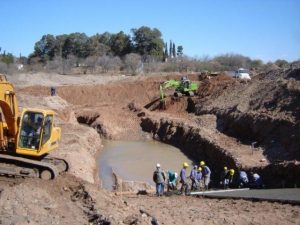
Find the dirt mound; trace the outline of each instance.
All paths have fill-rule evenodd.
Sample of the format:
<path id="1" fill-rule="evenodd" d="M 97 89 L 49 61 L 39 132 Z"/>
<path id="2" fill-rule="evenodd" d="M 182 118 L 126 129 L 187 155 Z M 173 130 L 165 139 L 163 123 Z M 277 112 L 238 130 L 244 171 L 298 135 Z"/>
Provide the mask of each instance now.
<path id="1" fill-rule="evenodd" d="M 195 98 L 195 113 L 198 115 L 210 113 L 217 115 L 218 119 L 218 129 L 222 132 L 234 137 L 239 138 L 242 142 L 250 144 L 254 142 L 265 149 L 266 156 L 273 160 L 284 159 L 300 159 L 298 148 L 299 144 L 297 137 L 300 131 L 300 107 L 298 103 L 300 102 L 300 85 L 299 81 L 285 79 L 286 73 L 282 70 L 278 70 L 259 75 L 256 78 L 249 82 L 230 80 L 221 83 L 219 79 L 213 79 L 203 84 L 202 88 L 203 92 L 200 91 L 200 97 Z M 298 73 L 296 69 L 287 73 L 289 74 Z M 277 77 L 275 80 L 271 77 Z"/>

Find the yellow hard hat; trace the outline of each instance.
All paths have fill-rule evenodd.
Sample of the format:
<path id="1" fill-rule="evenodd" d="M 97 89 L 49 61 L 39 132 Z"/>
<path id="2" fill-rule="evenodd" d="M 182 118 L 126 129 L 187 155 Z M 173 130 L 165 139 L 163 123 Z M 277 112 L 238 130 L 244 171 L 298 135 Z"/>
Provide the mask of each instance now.
<path id="1" fill-rule="evenodd" d="M 230 171 L 229 169 L 230 175 L 234 175 L 235 172 L 234 169 L 230 169 Z"/>
<path id="2" fill-rule="evenodd" d="M 184 162 L 183 165 L 183 167 L 188 168 L 186 167 L 190 167 L 189 166 L 187 162 Z"/>
<path id="3" fill-rule="evenodd" d="M 203 162 L 202 160 L 200 163 L 200 166 L 204 166 L 205 164 L 204 160 Z"/>
<path id="4" fill-rule="evenodd" d="M 199 166 L 198 171 L 202 171 L 202 168 L 200 167 Z"/>
<path id="5" fill-rule="evenodd" d="M 228 169 L 227 166 L 224 166 L 224 170 L 227 170 Z"/>

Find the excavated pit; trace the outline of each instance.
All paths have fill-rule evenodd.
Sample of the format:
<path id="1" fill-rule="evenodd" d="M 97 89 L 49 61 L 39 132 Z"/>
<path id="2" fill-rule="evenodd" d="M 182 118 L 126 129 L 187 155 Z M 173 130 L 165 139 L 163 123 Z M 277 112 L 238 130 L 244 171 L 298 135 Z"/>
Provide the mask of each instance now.
<path id="1" fill-rule="evenodd" d="M 166 111 L 159 110 L 156 106 L 158 94 L 158 86 L 161 81 L 172 78 L 168 77 L 135 78 L 114 83 L 76 86 L 58 86 L 58 95 L 72 104 L 78 122 L 86 124 L 96 129 L 101 138 L 116 140 L 143 140 L 154 139 L 177 147 L 194 161 L 205 160 L 214 172 L 213 182 L 217 182 L 219 173 L 225 164 L 232 168 L 259 171 L 263 176 L 264 180 L 269 187 L 283 186 L 288 187 L 300 186 L 299 182 L 299 147 L 299 103 L 299 84 L 296 78 L 298 73 L 291 71 L 290 75 L 294 80 L 282 80 L 268 79 L 262 76 L 254 79 L 250 83 L 237 81 L 224 76 L 216 77 L 200 81 L 200 92 L 193 98 L 183 98 L 170 102 Z M 46 87 L 31 87 L 22 89 L 23 93 L 30 92 L 31 94 L 48 95 L 50 90 Z M 195 80 L 200 80 L 198 75 L 194 75 Z M 281 182 L 276 182 L 277 177 Z M 293 168 L 293 173 L 289 174 Z M 268 178 L 273 176 L 273 180 Z"/>

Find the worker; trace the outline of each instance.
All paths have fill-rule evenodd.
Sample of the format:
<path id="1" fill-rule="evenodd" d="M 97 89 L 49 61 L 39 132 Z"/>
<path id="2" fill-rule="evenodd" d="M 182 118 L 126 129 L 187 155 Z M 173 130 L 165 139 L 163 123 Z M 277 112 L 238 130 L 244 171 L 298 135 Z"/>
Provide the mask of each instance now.
<path id="1" fill-rule="evenodd" d="M 38 117 L 37 120 L 37 122 L 32 125 L 35 133 L 35 135 L 39 135 L 42 127 L 43 118 L 42 117 Z"/>
<path id="2" fill-rule="evenodd" d="M 169 170 L 168 172 L 167 170 L 168 184 L 167 189 L 168 191 L 172 190 L 176 190 L 178 174 L 175 172 L 174 174 L 174 172 Z"/>
<path id="3" fill-rule="evenodd" d="M 52 87 L 50 88 L 51 96 L 55 96 L 56 94 L 56 88 L 54 87 Z"/>
<path id="4" fill-rule="evenodd" d="M 227 173 L 226 177 L 225 178 L 225 184 L 224 182 L 225 187 L 223 188 L 227 189 L 228 187 L 232 187 L 233 183 L 233 179 L 234 177 L 235 171 L 234 169 L 230 169 Z"/>
<path id="5" fill-rule="evenodd" d="M 224 168 L 221 174 L 220 179 L 220 186 L 225 189 L 226 189 L 226 178 L 228 171 L 228 167 L 226 166 L 224 166 Z"/>
<path id="6" fill-rule="evenodd" d="M 189 88 L 190 84 L 190 80 L 185 76 L 182 76 L 184 77 L 181 77 L 181 83 L 184 87 L 185 88 Z"/>
<path id="7" fill-rule="evenodd" d="M 164 171 L 161 168 L 160 164 L 158 163 L 157 162 L 156 169 L 153 174 L 153 181 L 155 182 L 156 186 L 156 195 L 158 196 L 162 196 L 164 192 L 165 175 Z"/>
<path id="8" fill-rule="evenodd" d="M 250 177 L 249 187 L 252 188 L 261 188 L 262 186 L 262 180 L 260 176 L 256 173 L 251 172 L 250 174 L 251 176 L 250 175 L 251 179 Z"/>
<path id="9" fill-rule="evenodd" d="M 186 170 L 189 166 L 187 162 L 184 162 L 183 165 L 183 167 L 180 172 L 180 183 L 182 184 L 181 186 L 180 193 L 183 194 L 188 195 L 188 183 L 186 174 Z"/>
<path id="10" fill-rule="evenodd" d="M 32 124 L 32 130 L 30 134 L 28 135 L 31 137 L 32 137 L 31 147 L 34 146 L 34 148 L 38 149 L 39 145 L 41 129 L 42 129 L 42 125 L 43 119 L 42 117 L 38 117 L 36 122 Z"/>
<path id="11" fill-rule="evenodd" d="M 190 174 L 190 178 L 192 182 L 191 187 L 191 191 L 196 190 L 197 188 L 196 178 L 197 172 L 197 165 L 194 165 L 193 169 L 192 169 Z"/>
<path id="12" fill-rule="evenodd" d="M 37 116 L 37 114 L 32 113 L 28 115 L 26 114 L 25 114 L 23 119 L 24 123 L 24 125 L 21 130 L 22 142 L 23 147 L 30 148 L 36 148 L 38 147 L 40 134 L 42 127 L 43 120 L 42 116 Z"/>
<path id="13" fill-rule="evenodd" d="M 202 176 L 202 169 L 200 166 L 197 171 L 196 178 L 197 190 L 201 188 L 202 184 L 201 186 Z"/>
<path id="14" fill-rule="evenodd" d="M 238 186 L 239 188 L 248 187 L 249 183 L 249 180 L 246 172 L 242 170 L 240 170 L 239 173 Z"/>
<path id="15" fill-rule="evenodd" d="M 205 190 L 208 190 L 210 182 L 211 171 L 209 167 L 206 165 L 204 161 L 201 161 L 200 164 L 201 169 L 202 167 L 204 182 L 204 186 Z"/>

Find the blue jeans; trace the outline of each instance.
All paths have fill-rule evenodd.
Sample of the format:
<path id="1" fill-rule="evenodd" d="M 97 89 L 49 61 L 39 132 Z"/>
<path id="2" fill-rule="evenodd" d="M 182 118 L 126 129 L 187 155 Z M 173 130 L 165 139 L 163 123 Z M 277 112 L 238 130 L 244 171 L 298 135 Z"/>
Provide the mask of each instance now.
<path id="1" fill-rule="evenodd" d="M 164 183 L 156 183 L 156 195 L 158 196 L 162 196 L 164 192 Z"/>

